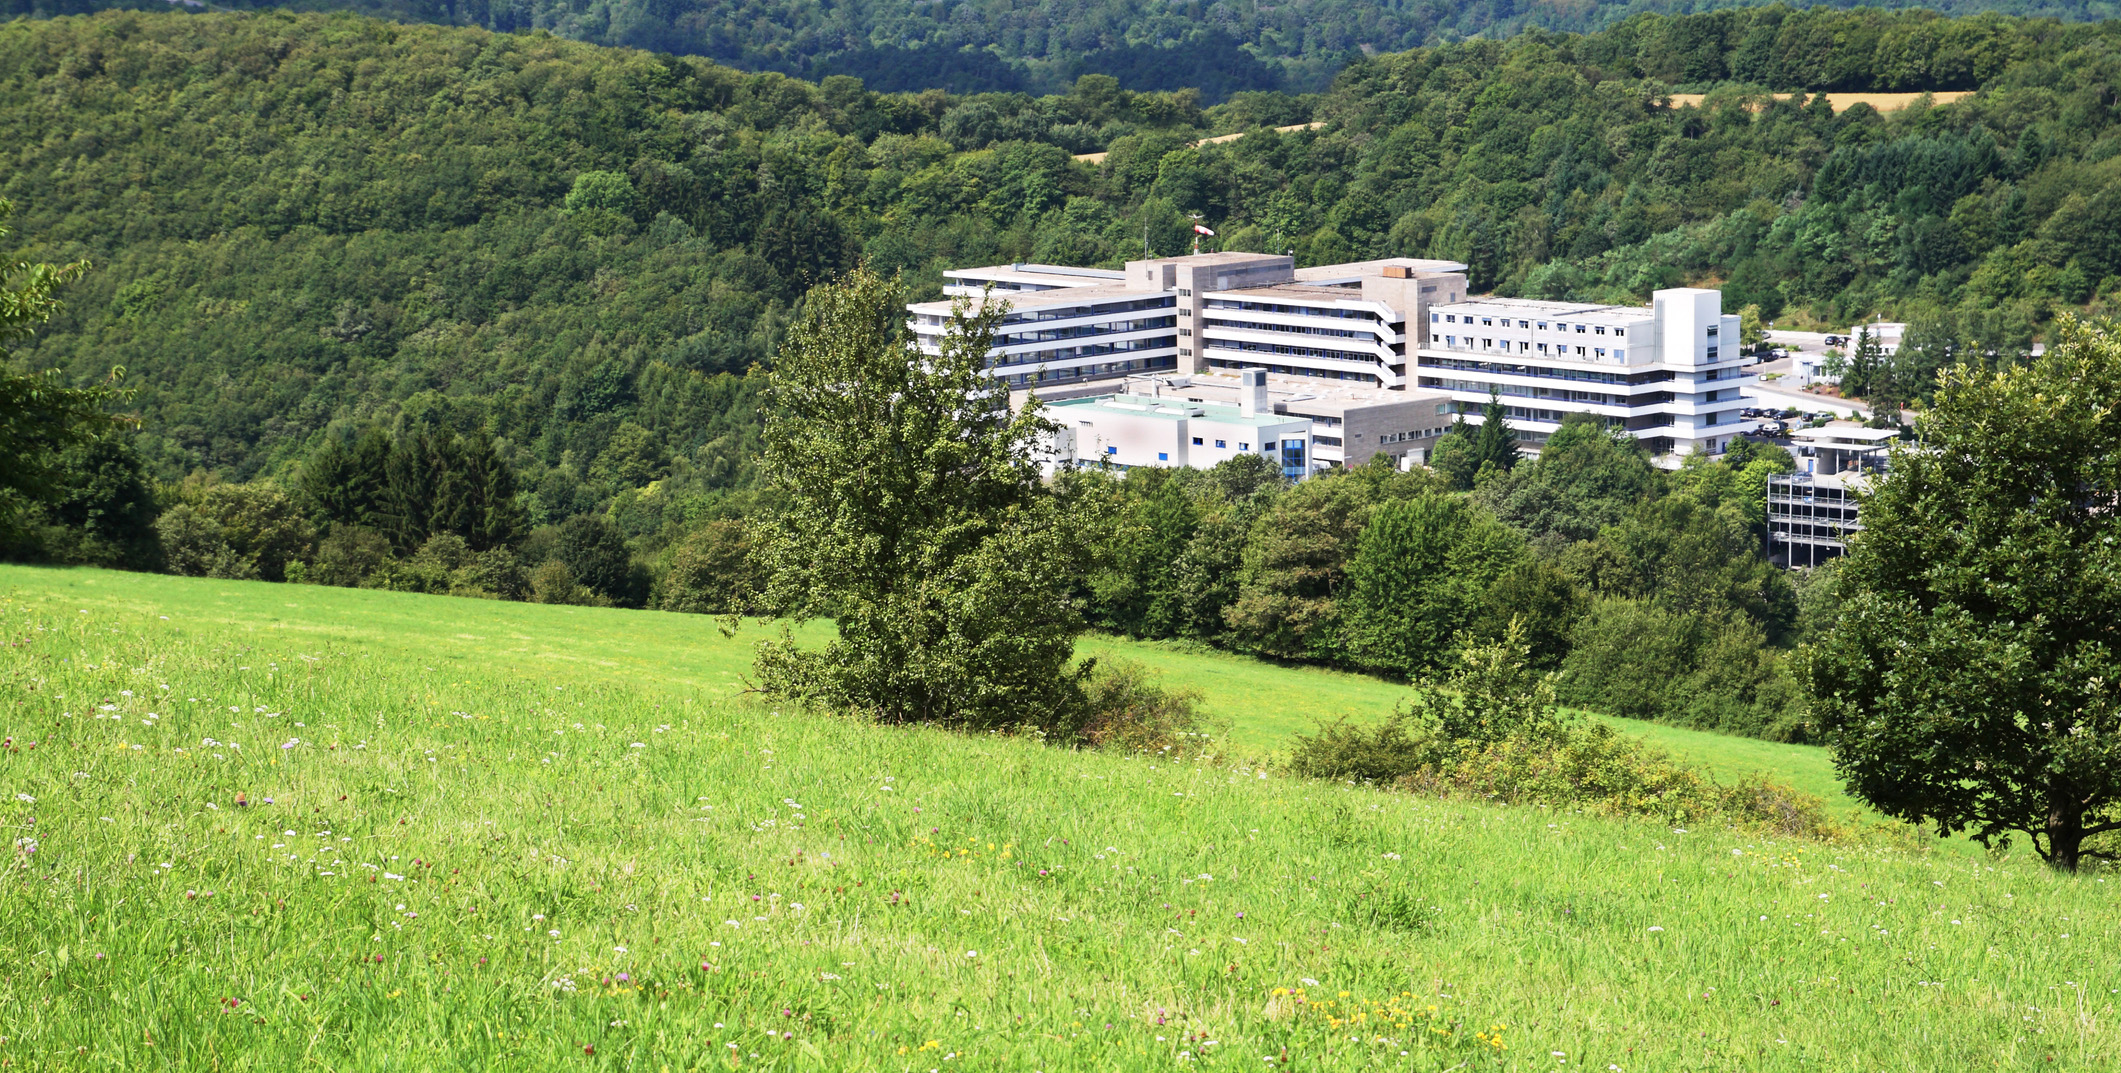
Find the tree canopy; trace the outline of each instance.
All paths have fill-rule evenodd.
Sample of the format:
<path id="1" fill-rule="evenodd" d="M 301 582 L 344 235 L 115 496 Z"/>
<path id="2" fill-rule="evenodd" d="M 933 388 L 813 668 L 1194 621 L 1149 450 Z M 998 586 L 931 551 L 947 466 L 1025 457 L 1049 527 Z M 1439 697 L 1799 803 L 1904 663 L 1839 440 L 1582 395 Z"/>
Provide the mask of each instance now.
<path id="1" fill-rule="evenodd" d="M 2073 871 L 2084 858 L 2116 856 L 2089 839 L 2121 829 L 2121 483 L 2121 336 L 2111 323 L 2066 325 L 2057 346 L 2033 365 L 1993 374 L 1961 365 L 1946 372 L 1917 444 L 1895 450 L 1892 468 L 1862 499 L 1863 530 L 1839 570 L 1840 614 L 1809 655 L 1808 679 L 1815 716 L 1830 738 L 1838 770 L 1854 793 L 1889 815 L 1995 843 L 2022 832 L 2046 860 Z"/>

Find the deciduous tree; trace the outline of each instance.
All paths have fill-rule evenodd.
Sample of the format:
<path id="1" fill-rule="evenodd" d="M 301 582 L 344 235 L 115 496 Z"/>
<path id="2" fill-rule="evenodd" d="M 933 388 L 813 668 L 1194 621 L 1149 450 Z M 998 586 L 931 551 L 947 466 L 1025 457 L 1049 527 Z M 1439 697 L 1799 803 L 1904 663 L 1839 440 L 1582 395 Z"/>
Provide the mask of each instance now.
<path id="1" fill-rule="evenodd" d="M 1862 501 L 1864 530 L 1839 568 L 1840 620 L 1807 652 L 1806 671 L 1816 721 L 1830 737 L 1838 770 L 1853 793 L 1889 815 L 1994 844 L 2020 832 L 2056 867 L 2074 871 L 2085 857 L 2111 856 L 2086 841 L 2121 828 L 2121 342 L 2112 326 L 2069 323 L 2054 350 L 2032 365 L 1989 375 L 1962 364 L 1944 375 L 1920 445 L 1895 451 L 1892 469 Z"/>

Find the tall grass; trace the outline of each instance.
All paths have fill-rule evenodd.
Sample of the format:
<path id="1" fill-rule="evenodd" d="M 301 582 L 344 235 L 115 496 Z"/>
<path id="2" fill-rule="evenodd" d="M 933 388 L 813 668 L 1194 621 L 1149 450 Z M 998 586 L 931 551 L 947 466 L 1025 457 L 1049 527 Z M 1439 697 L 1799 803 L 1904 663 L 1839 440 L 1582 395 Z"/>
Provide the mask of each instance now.
<path id="1" fill-rule="evenodd" d="M 731 699 L 704 663 L 676 682 L 587 672 L 673 646 L 674 617 L 224 583 L 167 583 L 91 603 L 66 586 L 95 575 L 8 570 L 0 606 L 0 815 L 15 845 L 0 891 L 0 1058 L 30 1069 L 572 1069 L 1095 1070 L 1169 1068 L 1842 1069 L 2109 1068 L 2118 1049 L 2115 882 L 2057 876 L 2029 861 L 1925 857 L 1890 845 L 1827 846 L 1293 781 L 1245 766 L 1057 751 L 1023 741 L 874 727 Z M 408 637 L 473 634 L 489 656 L 456 660 L 416 641 L 336 640 L 369 613 L 404 623 Z M 247 602 L 244 614 L 210 615 L 201 601 Z"/>

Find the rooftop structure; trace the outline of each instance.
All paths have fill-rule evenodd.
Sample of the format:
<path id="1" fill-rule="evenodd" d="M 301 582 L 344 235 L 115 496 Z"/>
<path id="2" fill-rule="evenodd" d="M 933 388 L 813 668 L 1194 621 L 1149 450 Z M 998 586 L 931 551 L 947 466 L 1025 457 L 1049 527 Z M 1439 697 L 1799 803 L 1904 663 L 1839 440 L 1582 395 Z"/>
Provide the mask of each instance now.
<path id="1" fill-rule="evenodd" d="M 1498 397 L 1521 441 L 1536 447 L 1571 413 L 1589 413 L 1641 440 L 1652 454 L 1672 459 L 1691 452 L 1721 453 L 1735 435 L 1756 431 L 1759 423 L 1739 417 L 1745 386 L 1755 382 L 1739 349 L 1739 317 L 1722 313 L 1719 290 L 1676 288 L 1657 291 L 1648 307 L 1491 298 L 1437 305 L 1428 310 L 1427 338 L 1417 350 L 1417 386 L 1450 394 L 1455 411 L 1477 424 L 1492 395 Z"/>

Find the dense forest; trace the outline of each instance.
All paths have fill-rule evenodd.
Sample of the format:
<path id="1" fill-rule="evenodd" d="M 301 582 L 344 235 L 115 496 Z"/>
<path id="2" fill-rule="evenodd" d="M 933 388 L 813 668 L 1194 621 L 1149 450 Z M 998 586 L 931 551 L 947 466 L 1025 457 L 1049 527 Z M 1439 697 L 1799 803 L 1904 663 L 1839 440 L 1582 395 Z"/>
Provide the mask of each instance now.
<path id="1" fill-rule="evenodd" d="M 559 39 L 328 15 L 109 12 L 0 26 L 0 194 L 15 203 L 10 259 L 91 264 L 61 295 L 67 308 L 13 352 L 18 365 L 92 384 L 123 365 L 138 430 L 67 448 L 65 494 L 10 553 L 240 575 L 713 610 L 744 567 L 743 518 L 754 514 L 760 378 L 810 286 L 864 260 L 932 292 L 944 266 L 1028 260 L 1096 264 L 1186 248 L 1189 210 L 1203 212 L 1231 249 L 1293 249 L 1306 264 L 1396 253 L 1467 261 L 1477 290 L 1633 302 L 1660 286 L 1702 282 L 1786 325 L 1841 328 L 1869 314 L 1913 321 L 1915 334 L 1885 375 L 1918 402 L 1936 365 L 1965 358 L 2007 365 L 2065 311 L 2111 312 L 2121 301 L 2121 24 L 1772 7 L 1680 17 L 1645 15 L 1585 37 L 1538 32 L 1359 59 L 1321 95 L 1245 92 L 1208 108 L 1193 91 L 1135 92 L 1093 73 L 1060 95 L 879 93 L 844 75 L 813 82 Z M 1786 583 L 1708 610 L 1659 605 L 1659 573 L 1566 555 L 1659 510 L 1720 519 L 1695 542 L 1752 571 L 1743 512 L 1675 477 L 1613 492 L 1562 540 L 1541 520 L 1589 492 L 1533 481 L 1545 460 L 1486 482 L 1468 497 L 1565 581 L 1585 614 L 1661 614 L 1689 649 L 1741 634 L 1771 649 L 1797 631 Z M 1351 634 L 1269 644 L 1235 626 L 1226 633 L 1173 633 L 1276 655 L 1372 666 Z M 1821 88 L 1977 90 L 1949 105 L 1832 110 Z M 1111 617 L 1107 627 L 1162 636 L 1178 629 Z M 1672 105 L 1678 85 L 1706 89 L 1705 105 Z M 1244 139 L 1194 147 L 1202 135 L 1248 131 Z M 1737 723 L 1775 724 L 1772 702 Z M 1588 659 L 1564 639 L 1548 659 Z"/>
<path id="2" fill-rule="evenodd" d="M 874 89 L 1059 92 L 1084 73 L 1109 74 L 1130 90 L 1200 89 L 1212 103 L 1246 90 L 1318 91 L 1347 63 L 1374 55 L 1484 36 L 1499 39 L 1532 27 L 1561 33 L 1599 30 L 1644 13 L 1713 13 L 1711 20 L 1687 20 L 1669 48 L 1683 55 L 1716 38 L 1758 49 L 1756 20 L 1739 0 L 1460 0 L 1298 0 L 1274 5 L 1241 0 L 1083 0 L 1065 4 L 1027 0 L 884 0 L 826 5 L 789 0 L 299 0 L 287 3 L 180 0 L 194 10 L 263 9 L 342 10 L 402 21 L 478 27 L 504 32 L 543 30 L 584 42 L 708 58 L 749 70 L 772 70 L 817 80 L 832 73 L 861 77 Z M 2116 0 L 1930 0 L 1919 6 L 1951 15 L 1991 13 L 2085 21 L 2121 17 Z M 80 14 L 107 8 L 161 8 L 165 0 L 6 0 L 0 11 L 24 15 Z M 1774 88 L 1859 88 L 1852 84 L 1790 82 Z M 1722 76 L 1697 70 L 1703 83 Z M 1914 6 L 1893 0 L 1874 7 Z"/>

